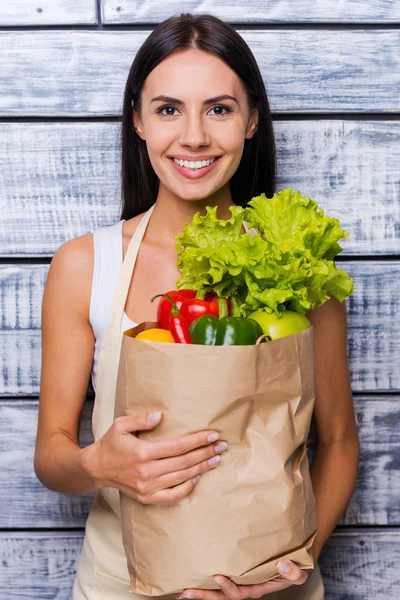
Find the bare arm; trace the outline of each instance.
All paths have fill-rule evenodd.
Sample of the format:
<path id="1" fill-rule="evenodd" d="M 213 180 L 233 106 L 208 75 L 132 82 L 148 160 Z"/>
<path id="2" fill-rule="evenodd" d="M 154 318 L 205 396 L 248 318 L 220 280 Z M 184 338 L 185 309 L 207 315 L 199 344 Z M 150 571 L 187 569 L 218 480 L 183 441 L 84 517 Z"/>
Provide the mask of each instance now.
<path id="1" fill-rule="evenodd" d="M 39 416 L 34 462 L 35 472 L 38 478 L 47 488 L 64 493 L 79 494 L 87 493 L 95 489 L 96 485 L 87 468 L 85 460 L 88 451 L 83 452 L 78 443 L 79 426 L 83 409 L 92 362 L 95 342 L 92 330 L 88 319 L 93 268 L 93 243 L 90 234 L 73 239 L 62 245 L 54 256 L 50 267 L 43 297 L 42 312 L 42 359 Z"/>
<path id="2" fill-rule="evenodd" d="M 90 234 L 69 241 L 57 251 L 51 264 L 43 298 L 42 317 L 42 362 L 39 415 L 34 464 L 36 476 L 49 489 L 69 494 L 83 494 L 102 487 L 116 487 L 141 503 L 147 504 L 175 502 L 190 493 L 201 474 L 216 466 L 218 457 L 226 448 L 215 443 L 216 437 L 208 438 L 212 431 L 206 430 L 171 439 L 152 442 L 139 439 L 134 433 L 155 427 L 161 418 L 150 421 L 147 413 L 134 417 L 124 416 L 117 419 L 100 439 L 86 448 L 80 449 L 78 437 L 80 423 L 93 357 L 95 340 L 89 320 L 91 285 L 93 270 L 93 241 Z"/>
<path id="3" fill-rule="evenodd" d="M 332 298 L 317 309 L 311 310 L 307 315 L 314 328 L 314 357 L 316 400 L 314 413 L 318 437 L 317 449 L 311 468 L 311 475 L 316 505 L 318 531 L 313 548 L 313 556 L 316 561 L 324 545 L 347 507 L 356 483 L 360 448 L 358 434 L 355 419 L 347 357 L 347 324 L 346 305 Z"/>

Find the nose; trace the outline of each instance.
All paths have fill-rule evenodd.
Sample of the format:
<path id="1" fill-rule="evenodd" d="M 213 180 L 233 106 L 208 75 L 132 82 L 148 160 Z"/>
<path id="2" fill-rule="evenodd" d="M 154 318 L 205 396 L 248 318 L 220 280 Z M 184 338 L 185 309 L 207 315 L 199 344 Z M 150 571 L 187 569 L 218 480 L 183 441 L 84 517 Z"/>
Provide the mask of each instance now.
<path id="1" fill-rule="evenodd" d="M 210 143 L 210 137 L 205 124 L 201 115 L 197 114 L 189 114 L 183 119 L 182 128 L 180 135 L 180 144 L 194 149 L 201 147 L 208 146 Z"/>

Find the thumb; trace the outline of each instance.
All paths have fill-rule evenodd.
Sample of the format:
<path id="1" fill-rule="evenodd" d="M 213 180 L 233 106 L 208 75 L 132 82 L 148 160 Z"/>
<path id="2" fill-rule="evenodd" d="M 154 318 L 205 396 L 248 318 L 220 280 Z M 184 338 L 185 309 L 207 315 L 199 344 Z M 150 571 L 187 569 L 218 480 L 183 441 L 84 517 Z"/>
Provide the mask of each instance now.
<path id="1" fill-rule="evenodd" d="M 132 433 L 138 431 L 144 430 L 148 430 L 153 428 L 160 422 L 162 412 L 158 411 L 159 412 L 150 412 L 142 414 L 132 417 L 124 417 L 120 418 L 120 430 L 123 432 L 128 432 Z"/>
<path id="2" fill-rule="evenodd" d="M 279 561 L 277 565 L 278 570 L 282 577 L 298 585 L 303 584 L 307 579 L 307 573 L 299 568 L 296 564 L 291 561 Z"/>

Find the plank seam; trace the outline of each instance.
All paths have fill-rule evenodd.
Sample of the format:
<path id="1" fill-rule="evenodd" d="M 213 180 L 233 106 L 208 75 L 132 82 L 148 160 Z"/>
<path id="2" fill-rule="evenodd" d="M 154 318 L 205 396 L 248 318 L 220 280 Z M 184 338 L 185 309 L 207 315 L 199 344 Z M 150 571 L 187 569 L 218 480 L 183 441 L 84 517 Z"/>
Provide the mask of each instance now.
<path id="1" fill-rule="evenodd" d="M 347 31 L 368 30 L 396 30 L 400 29 L 400 22 L 343 22 L 339 23 L 325 22 L 314 22 L 310 23 L 300 22 L 287 23 L 281 22 L 257 22 L 253 23 L 243 22 L 234 22 L 226 21 L 236 29 L 244 30 L 248 31 L 257 30 L 267 31 L 272 30 L 297 30 L 302 31 L 306 30 L 333 31 L 343 30 Z M 88 30 L 126 31 L 153 31 L 160 22 L 148 22 L 144 21 L 135 23 L 117 25 L 100 22 L 96 24 L 80 24 L 73 25 L 69 24 L 61 25 L 4 25 L 0 26 L 0 32 L 6 32 L 11 31 L 15 32 L 22 31 L 65 31 Z"/>
<path id="2" fill-rule="evenodd" d="M 309 121 L 338 120 L 361 122 L 366 121 L 374 121 L 378 123 L 388 121 L 399 121 L 399 114 L 392 112 L 380 112 L 376 111 L 364 112 L 311 112 L 306 112 L 290 111 L 284 112 L 274 111 L 272 115 L 273 120 L 278 122 L 285 121 Z M 121 116 L 94 116 L 96 117 L 85 116 L 10 116 L 4 115 L 0 117 L 0 123 L 68 123 L 108 123 L 121 122 Z"/>
<path id="3" fill-rule="evenodd" d="M 380 525 L 364 525 L 359 527 L 352 525 L 347 526 L 343 525 L 338 525 L 331 535 L 339 535 L 355 533 L 356 535 L 372 533 L 376 534 L 382 532 L 383 535 L 389 531 L 400 534 L 400 526 L 394 525 L 386 525 L 382 524 Z M 50 528 L 23 528 L 19 529 L 15 528 L 0 528 L 0 534 L 7 533 L 14 533 L 18 534 L 25 533 L 50 533 L 54 532 L 59 534 L 66 533 L 70 534 L 73 533 L 84 533 L 86 528 L 58 528 L 52 527 Z"/>
<path id="4" fill-rule="evenodd" d="M 12 267 L 16 265 L 26 266 L 45 265 L 50 264 L 53 257 L 53 253 L 52 255 L 38 256 L 20 256 L 6 255 L 0 256 L 0 267 Z M 344 262 L 348 263 L 352 262 L 356 263 L 363 262 L 378 262 L 385 263 L 400 262 L 400 254 L 355 255 L 351 254 L 342 254 L 334 261 L 337 263 Z"/>

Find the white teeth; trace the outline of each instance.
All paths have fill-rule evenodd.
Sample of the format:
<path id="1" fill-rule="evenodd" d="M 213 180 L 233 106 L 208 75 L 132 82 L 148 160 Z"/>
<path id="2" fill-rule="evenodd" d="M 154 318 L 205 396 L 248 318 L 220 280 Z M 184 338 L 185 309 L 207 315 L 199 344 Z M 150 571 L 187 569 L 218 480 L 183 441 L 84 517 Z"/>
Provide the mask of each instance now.
<path id="1" fill-rule="evenodd" d="M 199 169 L 209 165 L 216 160 L 215 158 L 207 160 L 201 161 L 190 161 L 182 160 L 174 158 L 174 162 L 180 166 L 193 169 Z"/>

